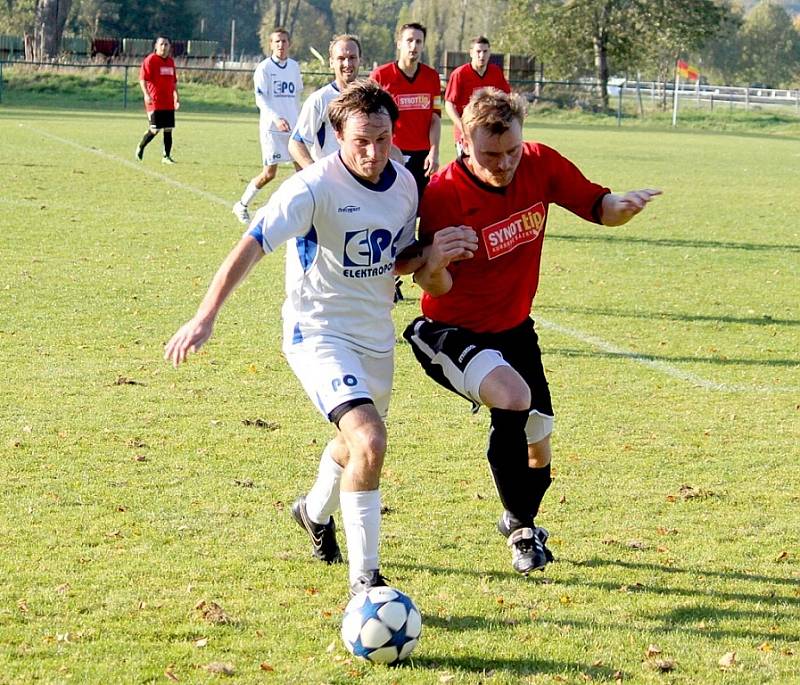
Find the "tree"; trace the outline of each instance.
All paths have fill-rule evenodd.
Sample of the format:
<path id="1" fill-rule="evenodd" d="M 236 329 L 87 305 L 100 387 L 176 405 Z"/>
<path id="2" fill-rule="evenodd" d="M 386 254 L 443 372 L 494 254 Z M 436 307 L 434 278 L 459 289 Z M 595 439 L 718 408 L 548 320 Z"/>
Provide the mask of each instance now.
<path id="1" fill-rule="evenodd" d="M 27 59 L 52 59 L 58 55 L 65 25 L 70 12 L 72 0 L 6 0 L 1 26 L 5 29 L 17 34 L 22 33 L 25 40 Z"/>
<path id="2" fill-rule="evenodd" d="M 720 24 L 720 28 L 715 37 L 708 41 L 699 53 L 699 65 L 704 73 L 714 82 L 729 85 L 734 83 L 741 71 L 742 42 L 740 32 L 743 21 L 743 14 L 740 8 L 731 6 L 730 11 L 726 12 Z"/>
<path id="3" fill-rule="evenodd" d="M 800 36 L 792 23 L 791 18 L 784 8 L 772 2 L 765 0 L 756 5 L 747 15 L 741 30 L 743 75 L 750 83 L 761 83 L 776 86 L 788 84 L 800 73 Z"/>

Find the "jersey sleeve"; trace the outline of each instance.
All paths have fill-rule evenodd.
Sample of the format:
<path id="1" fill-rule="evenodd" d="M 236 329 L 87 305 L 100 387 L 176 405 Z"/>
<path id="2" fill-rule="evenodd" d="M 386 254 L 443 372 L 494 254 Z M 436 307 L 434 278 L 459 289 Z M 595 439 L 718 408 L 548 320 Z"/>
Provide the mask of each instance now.
<path id="1" fill-rule="evenodd" d="M 599 205 L 604 195 L 610 192 L 608 188 L 588 180 L 576 165 L 555 150 L 543 145 L 539 145 L 542 156 L 546 161 L 547 167 L 552 170 L 548 180 L 548 200 L 584 219 L 596 223 L 601 223 L 601 218 L 599 212 Z"/>
<path id="2" fill-rule="evenodd" d="M 457 197 L 449 190 L 447 180 L 442 180 L 443 177 L 439 177 L 430 183 L 423 194 L 419 209 L 419 240 L 422 245 L 427 245 L 432 242 L 434 233 L 459 221 L 454 221 L 453 216 L 459 216 L 460 204 Z"/>
<path id="3" fill-rule="evenodd" d="M 430 79 L 430 84 L 432 100 L 432 109 L 433 113 L 441 117 L 442 107 L 442 94 L 441 85 L 438 72 L 437 72 L 431 68 Z"/>
<path id="4" fill-rule="evenodd" d="M 306 100 L 301 109 L 295 126 L 291 135 L 292 139 L 303 143 L 309 148 L 313 147 L 315 137 L 321 125 L 320 99 L 312 96 Z"/>
<path id="5" fill-rule="evenodd" d="M 460 70 L 454 70 L 448 80 L 445 91 L 444 100 L 451 102 L 458 106 L 458 100 L 459 82 Z"/>
<path id="6" fill-rule="evenodd" d="M 150 81 L 150 65 L 151 61 L 148 55 L 143 61 L 140 67 L 139 80 Z"/>
<path id="7" fill-rule="evenodd" d="M 266 205 L 259 209 L 246 233 L 258 240 L 266 254 L 273 252 L 282 244 L 293 238 L 306 235 L 312 226 L 314 211 L 314 196 L 304 181 L 296 175 L 286 181 L 273 194 Z"/>

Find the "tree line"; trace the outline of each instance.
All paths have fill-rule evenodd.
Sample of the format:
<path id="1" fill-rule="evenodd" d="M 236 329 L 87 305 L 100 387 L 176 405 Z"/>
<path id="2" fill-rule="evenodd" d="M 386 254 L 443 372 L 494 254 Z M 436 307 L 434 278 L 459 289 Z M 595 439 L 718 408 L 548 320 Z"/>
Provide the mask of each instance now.
<path id="1" fill-rule="evenodd" d="M 164 33 L 174 39 L 200 39 L 218 41 L 223 51 L 229 51 L 234 20 L 234 58 L 264 54 L 272 27 L 283 24 L 292 33 L 294 55 L 303 62 L 311 58 L 311 47 L 325 55 L 329 38 L 336 33 L 351 32 L 361 37 L 366 65 L 394 59 L 396 27 L 408 21 L 420 21 L 428 27 L 427 61 L 436 67 L 442 65 L 445 50 L 467 50 L 470 36 L 481 34 L 490 36 L 495 50 L 535 56 L 548 79 L 572 80 L 591 77 L 601 83 L 604 103 L 608 104 L 605 85 L 611 76 L 669 81 L 677 58 L 687 59 L 711 82 L 729 85 L 759 84 L 776 87 L 800 86 L 800 17 L 789 12 L 798 6 L 773 0 L 741 3 L 728 0 L 162 0 L 146 3 L 130 0 L 4 0 L 0 8 L 0 33 L 36 36 L 45 57 L 57 57 L 63 35 L 149 37 Z"/>

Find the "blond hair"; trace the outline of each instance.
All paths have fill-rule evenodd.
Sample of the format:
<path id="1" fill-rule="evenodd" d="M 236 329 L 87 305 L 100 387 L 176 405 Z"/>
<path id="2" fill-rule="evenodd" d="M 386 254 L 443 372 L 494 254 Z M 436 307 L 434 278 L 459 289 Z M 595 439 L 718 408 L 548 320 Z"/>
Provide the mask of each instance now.
<path id="1" fill-rule="evenodd" d="M 527 110 L 527 104 L 522 97 L 514 93 L 508 94 L 495 87 L 487 87 L 475 91 L 472 95 L 462 114 L 462 126 L 465 131 L 471 132 L 478 128 L 484 128 L 492 135 L 501 135 L 507 131 L 516 119 L 522 126 Z"/>

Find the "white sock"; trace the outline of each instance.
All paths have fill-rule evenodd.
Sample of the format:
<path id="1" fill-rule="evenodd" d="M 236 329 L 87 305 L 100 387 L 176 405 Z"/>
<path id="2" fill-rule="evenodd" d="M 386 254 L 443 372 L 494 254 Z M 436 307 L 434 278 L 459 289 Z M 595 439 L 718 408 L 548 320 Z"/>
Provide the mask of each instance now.
<path id="1" fill-rule="evenodd" d="M 306 511 L 309 518 L 314 522 L 321 524 L 327 524 L 339 505 L 340 484 L 343 471 L 343 467 L 334 461 L 331 455 L 331 447 L 330 442 L 323 452 L 321 457 L 316 481 L 306 496 Z"/>
<path id="2" fill-rule="evenodd" d="M 255 182 L 251 180 L 241 197 L 240 201 L 242 205 L 246 207 L 254 198 L 260 190 L 255 184 Z"/>
<path id="3" fill-rule="evenodd" d="M 368 571 L 379 569 L 379 559 L 378 555 L 380 531 L 380 490 L 355 492 L 341 492 L 340 496 L 342 521 L 345 533 L 349 564 L 349 576 L 351 584 Z"/>

